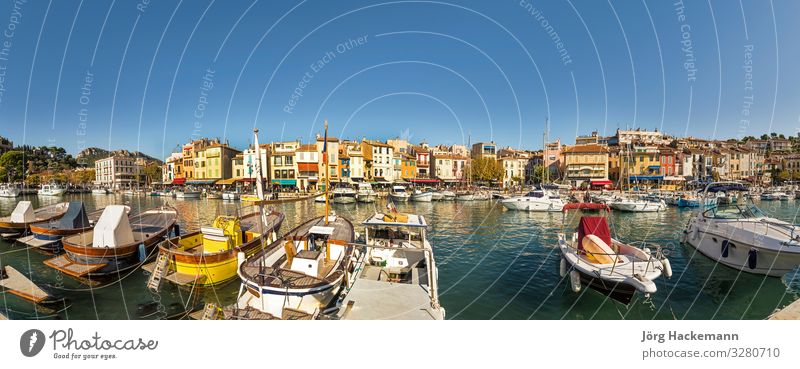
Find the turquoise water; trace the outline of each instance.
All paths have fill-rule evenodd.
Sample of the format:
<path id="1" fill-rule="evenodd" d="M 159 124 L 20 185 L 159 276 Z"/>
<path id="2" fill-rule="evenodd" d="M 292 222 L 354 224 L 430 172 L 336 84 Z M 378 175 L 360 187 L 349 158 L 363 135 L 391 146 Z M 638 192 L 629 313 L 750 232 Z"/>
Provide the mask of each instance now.
<path id="1" fill-rule="evenodd" d="M 506 210 L 494 201 L 397 204 L 399 210 L 423 214 L 431 225 L 429 236 L 434 246 L 439 269 L 440 297 L 450 319 L 760 319 L 800 297 L 800 271 L 781 278 L 768 278 L 741 273 L 714 263 L 677 240 L 692 211 L 672 208 L 662 213 L 635 214 L 615 212 L 610 218 L 616 237 L 624 241 L 645 241 L 659 244 L 669 251 L 674 276 L 658 280 L 658 291 L 650 300 L 639 296 L 628 306 L 617 303 L 589 289 L 574 294 L 558 272 L 560 252 L 557 248 L 557 236 L 564 222 L 562 214 L 516 212 Z M 238 288 L 236 281 L 224 286 L 205 290 L 181 289 L 165 282 L 157 295 L 145 289 L 146 275 L 139 269 L 112 284 L 90 287 L 44 266 L 43 261 L 50 257 L 19 243 L 0 242 L 0 263 L 12 266 L 30 276 L 38 284 L 66 297 L 66 306 L 38 307 L 6 292 L 1 295 L 0 311 L 14 319 L 150 319 L 176 316 L 205 302 L 234 303 Z M 162 204 L 175 206 L 181 216 L 181 230 L 186 231 L 208 223 L 218 214 L 236 212 L 238 204 L 214 200 L 182 200 L 156 197 L 100 196 L 85 194 L 56 199 L 29 197 L 36 205 L 75 199 L 84 201 L 88 210 L 114 203 L 126 203 L 136 210 Z M 277 208 L 287 215 L 282 231 L 286 231 L 303 220 L 322 213 L 325 205 L 311 202 L 285 204 Z M 384 203 L 333 205 L 335 211 L 357 223 L 383 208 Z M 790 202 L 761 203 L 763 211 L 783 220 L 794 222 L 800 203 Z M 17 200 L 0 199 L 0 214 L 10 214 Z M 566 220 L 575 225 L 575 218 Z"/>

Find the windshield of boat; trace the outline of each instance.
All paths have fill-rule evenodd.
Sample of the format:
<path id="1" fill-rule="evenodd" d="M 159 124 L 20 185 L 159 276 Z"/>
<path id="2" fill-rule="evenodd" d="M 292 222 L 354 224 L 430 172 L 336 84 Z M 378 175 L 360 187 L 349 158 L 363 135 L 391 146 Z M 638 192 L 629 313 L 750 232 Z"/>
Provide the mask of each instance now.
<path id="1" fill-rule="evenodd" d="M 409 241 L 413 243 L 422 242 L 422 228 L 414 227 L 388 226 L 374 226 L 367 228 L 367 235 L 370 240 L 375 240 L 377 239 L 395 241 Z"/>
<path id="2" fill-rule="evenodd" d="M 745 219 L 765 217 L 765 215 L 755 204 L 748 204 L 744 205 L 736 205 L 720 206 L 714 207 L 705 211 L 703 215 L 707 218 L 724 219 Z"/>
<path id="3" fill-rule="evenodd" d="M 529 197 L 540 198 L 544 196 L 544 195 L 543 191 L 532 191 L 528 193 L 524 196 Z"/>

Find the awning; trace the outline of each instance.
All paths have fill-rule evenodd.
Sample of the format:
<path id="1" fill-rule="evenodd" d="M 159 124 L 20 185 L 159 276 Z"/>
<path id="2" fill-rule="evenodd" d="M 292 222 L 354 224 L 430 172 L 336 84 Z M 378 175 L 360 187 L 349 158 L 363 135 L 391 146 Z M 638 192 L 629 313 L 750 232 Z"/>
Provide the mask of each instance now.
<path id="1" fill-rule="evenodd" d="M 192 180 L 186 181 L 186 184 L 193 185 L 209 185 L 213 184 L 218 180 L 214 179 L 205 179 L 203 180 Z"/>
<path id="2" fill-rule="evenodd" d="M 374 177 L 375 183 L 381 183 L 386 184 L 391 183 L 384 178 L 382 177 Z"/>
<path id="3" fill-rule="evenodd" d="M 318 172 L 318 165 L 315 163 L 298 163 L 298 171 L 303 172 Z"/>
<path id="4" fill-rule="evenodd" d="M 629 179 L 631 181 L 658 181 L 663 180 L 663 176 L 630 176 Z"/>
<path id="5" fill-rule="evenodd" d="M 239 178 L 235 181 L 246 183 L 253 183 L 257 180 L 254 178 Z"/>
<path id="6" fill-rule="evenodd" d="M 441 182 L 437 179 L 411 179 L 410 182 L 415 183 L 438 183 Z"/>
<path id="7" fill-rule="evenodd" d="M 609 185 L 613 184 L 613 182 L 609 180 L 590 180 L 591 185 Z"/>
<path id="8" fill-rule="evenodd" d="M 652 165 L 648 166 L 648 169 L 659 169 L 662 167 L 659 165 Z"/>
<path id="9" fill-rule="evenodd" d="M 286 185 L 296 185 L 297 181 L 294 179 L 273 179 L 272 182 L 273 184 Z"/>
<path id="10" fill-rule="evenodd" d="M 176 178 L 170 183 L 173 185 L 181 185 L 185 184 L 186 180 L 186 178 Z"/>
<path id="11" fill-rule="evenodd" d="M 219 185 L 230 185 L 234 183 L 239 179 L 235 178 L 229 178 L 227 179 L 221 179 L 216 181 L 216 184 Z"/>
<path id="12" fill-rule="evenodd" d="M 687 180 L 683 177 L 679 176 L 665 176 L 664 179 L 666 181 L 683 181 Z"/>

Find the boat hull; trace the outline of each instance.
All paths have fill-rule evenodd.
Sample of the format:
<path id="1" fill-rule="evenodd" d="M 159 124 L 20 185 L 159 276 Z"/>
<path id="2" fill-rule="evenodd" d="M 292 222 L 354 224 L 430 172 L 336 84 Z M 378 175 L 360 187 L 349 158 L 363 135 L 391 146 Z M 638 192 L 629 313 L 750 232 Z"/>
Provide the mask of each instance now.
<path id="1" fill-rule="evenodd" d="M 562 211 L 564 204 L 560 203 L 545 201 L 535 201 L 538 199 L 518 198 L 503 199 L 500 202 L 504 207 L 510 210 L 516 210 L 538 212 L 558 212 Z"/>
<path id="2" fill-rule="evenodd" d="M 367 203 L 372 203 L 376 201 L 377 199 L 377 194 L 373 193 L 363 194 L 365 193 L 359 193 L 361 194 L 357 194 L 357 200 L 358 202 Z"/>
<path id="3" fill-rule="evenodd" d="M 409 200 L 410 196 L 408 195 L 401 195 L 395 194 L 391 194 L 389 195 L 392 201 L 397 202 L 406 202 Z"/>
<path id="4" fill-rule="evenodd" d="M 431 202 L 433 199 L 433 193 L 429 192 L 425 192 L 427 193 L 416 194 L 412 194 L 410 200 L 416 202 Z"/>

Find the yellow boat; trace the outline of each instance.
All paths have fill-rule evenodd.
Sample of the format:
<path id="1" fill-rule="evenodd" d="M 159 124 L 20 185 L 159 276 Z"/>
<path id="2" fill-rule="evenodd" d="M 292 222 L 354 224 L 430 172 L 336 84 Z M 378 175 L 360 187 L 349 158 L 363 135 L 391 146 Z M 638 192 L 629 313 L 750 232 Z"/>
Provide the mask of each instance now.
<path id="1" fill-rule="evenodd" d="M 229 281 L 237 277 L 237 254 L 242 251 L 248 257 L 260 250 L 263 245 L 268 245 L 277 238 L 277 233 L 285 217 L 282 213 L 273 211 L 266 216 L 265 224 L 261 224 L 261 218 L 258 212 L 251 213 L 242 217 L 228 216 L 218 216 L 211 227 L 201 227 L 200 230 L 166 240 L 159 245 L 160 253 L 159 259 L 166 257 L 169 264 L 164 274 L 166 279 L 181 285 L 211 286 Z"/>

